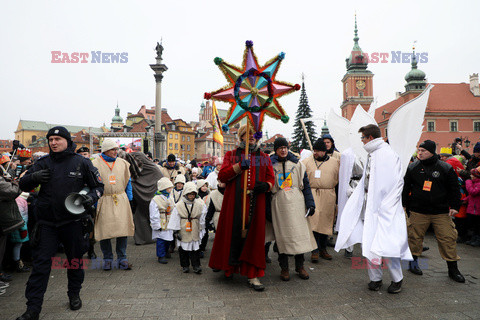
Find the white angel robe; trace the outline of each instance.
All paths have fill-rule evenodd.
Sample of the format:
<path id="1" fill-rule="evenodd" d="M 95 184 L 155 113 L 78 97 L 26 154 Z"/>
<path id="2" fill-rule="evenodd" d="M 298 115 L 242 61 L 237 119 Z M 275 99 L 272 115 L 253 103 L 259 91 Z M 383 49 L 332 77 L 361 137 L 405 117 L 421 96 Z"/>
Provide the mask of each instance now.
<path id="1" fill-rule="evenodd" d="M 335 231 L 339 232 L 339 222 L 341 218 L 342 213 L 349 196 L 348 192 L 350 187 L 350 181 L 355 160 L 355 155 L 352 148 L 348 148 L 343 152 L 341 154 L 339 174 L 338 197 L 338 205 L 337 222 L 335 225 Z"/>
<path id="2" fill-rule="evenodd" d="M 400 158 L 382 138 L 376 138 L 363 146 L 369 155 L 370 165 L 368 190 L 364 215 L 362 209 L 365 198 L 365 183 L 367 164 L 365 166 L 364 173 L 358 185 L 344 207 L 339 224 L 339 231 L 335 248 L 337 252 L 358 243 L 362 243 L 362 254 L 374 264 L 380 264 L 383 257 L 400 258 L 404 260 L 413 260 L 408 244 L 406 220 L 401 198 L 404 183 Z"/>

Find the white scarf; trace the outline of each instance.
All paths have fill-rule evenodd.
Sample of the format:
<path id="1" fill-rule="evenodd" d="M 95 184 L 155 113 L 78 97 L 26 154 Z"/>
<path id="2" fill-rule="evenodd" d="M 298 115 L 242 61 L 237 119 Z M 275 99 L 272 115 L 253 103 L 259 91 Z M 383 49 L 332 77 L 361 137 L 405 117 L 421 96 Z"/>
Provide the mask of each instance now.
<path id="1" fill-rule="evenodd" d="M 378 149 L 385 143 L 383 140 L 383 138 L 379 137 L 381 138 L 377 138 L 365 144 L 363 147 L 367 152 L 368 153 L 370 154 Z"/>

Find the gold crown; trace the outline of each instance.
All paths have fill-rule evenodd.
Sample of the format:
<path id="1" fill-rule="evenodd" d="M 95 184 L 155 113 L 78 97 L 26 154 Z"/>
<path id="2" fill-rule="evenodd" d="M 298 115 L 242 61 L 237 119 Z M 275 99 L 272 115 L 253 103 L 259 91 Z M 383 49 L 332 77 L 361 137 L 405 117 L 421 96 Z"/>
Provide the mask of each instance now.
<path id="1" fill-rule="evenodd" d="M 17 151 L 17 155 L 22 158 L 31 158 L 32 156 L 32 151 L 29 149 L 18 149 Z"/>

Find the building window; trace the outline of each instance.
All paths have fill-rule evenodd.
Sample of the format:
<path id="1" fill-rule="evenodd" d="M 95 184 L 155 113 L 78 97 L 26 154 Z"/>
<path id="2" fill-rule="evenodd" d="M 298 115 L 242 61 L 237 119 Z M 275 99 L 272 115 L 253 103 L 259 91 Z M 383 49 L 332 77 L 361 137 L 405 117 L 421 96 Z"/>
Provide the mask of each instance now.
<path id="1" fill-rule="evenodd" d="M 187 145 L 187 151 L 190 151 L 190 145 Z"/>
<path id="2" fill-rule="evenodd" d="M 37 140 L 37 136 L 36 135 L 32 135 L 32 143 L 36 141 Z"/>
<path id="3" fill-rule="evenodd" d="M 171 143 L 169 143 L 169 148 L 170 150 L 173 149 L 173 144 Z"/>
<path id="4" fill-rule="evenodd" d="M 187 154 L 187 160 L 190 160 L 190 154 Z"/>
<path id="5" fill-rule="evenodd" d="M 190 142 L 190 136 L 187 136 L 187 142 Z"/>
<path id="6" fill-rule="evenodd" d="M 185 136 L 182 135 L 182 140 L 184 143 L 185 139 Z"/>
<path id="7" fill-rule="evenodd" d="M 473 131 L 476 132 L 480 132 L 480 121 L 474 121 L 473 124 Z"/>
<path id="8" fill-rule="evenodd" d="M 178 150 L 178 143 L 175 143 L 175 150 Z"/>
<path id="9" fill-rule="evenodd" d="M 171 134 L 169 134 L 169 139 L 172 139 L 173 137 L 173 135 Z"/>
<path id="10" fill-rule="evenodd" d="M 178 134 L 175 134 L 175 139 L 178 139 Z"/>
<path id="11" fill-rule="evenodd" d="M 451 120 L 450 123 L 450 132 L 457 132 L 458 130 L 458 120 Z"/>
<path id="12" fill-rule="evenodd" d="M 427 131 L 430 132 L 434 132 L 435 130 L 435 121 L 427 121 Z"/>
<path id="13" fill-rule="evenodd" d="M 180 148 L 181 146 L 181 150 L 185 150 L 185 145 L 183 144 L 181 144 Z"/>

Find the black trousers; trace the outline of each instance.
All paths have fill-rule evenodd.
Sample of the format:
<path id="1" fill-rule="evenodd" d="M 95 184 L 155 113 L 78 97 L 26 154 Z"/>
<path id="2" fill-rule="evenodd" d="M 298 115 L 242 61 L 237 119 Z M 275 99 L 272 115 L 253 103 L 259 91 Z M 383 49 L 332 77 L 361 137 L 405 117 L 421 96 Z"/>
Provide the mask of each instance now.
<path id="1" fill-rule="evenodd" d="M 290 255 L 284 254 L 279 254 L 278 259 L 279 264 L 282 269 L 287 269 L 289 268 L 289 264 L 288 260 Z M 295 261 L 295 268 L 298 269 L 304 266 L 304 260 L 305 262 L 304 254 L 296 254 L 298 255 L 294 255 Z"/>
<path id="2" fill-rule="evenodd" d="M 314 236 L 318 247 L 318 249 L 315 249 L 314 252 L 318 252 L 318 250 L 324 250 L 328 247 L 327 246 L 328 235 L 323 234 L 313 231 Z"/>
<path id="3" fill-rule="evenodd" d="M 206 249 L 207 244 L 208 242 L 209 236 L 208 232 L 205 232 L 205 234 L 201 240 L 200 249 L 198 250 L 203 251 L 207 250 Z"/>
<path id="4" fill-rule="evenodd" d="M 25 295 L 27 299 L 27 309 L 37 312 L 41 312 L 45 292 L 46 292 L 52 266 L 53 258 L 55 257 L 60 241 L 64 246 L 69 268 L 67 269 L 68 287 L 67 293 L 69 297 L 79 294 L 84 280 L 84 269 L 81 260 L 89 245 L 88 238 L 84 238 L 82 222 L 76 221 L 59 227 L 42 224 L 38 226 L 39 238 L 39 244 L 32 250 L 33 260 L 33 268 L 26 287 Z M 60 263 L 56 262 L 54 266 L 58 267 L 63 264 L 67 267 L 67 263 Z"/>
<path id="5" fill-rule="evenodd" d="M 473 231 L 473 235 L 480 236 L 480 215 L 467 214 L 467 220 L 469 228 Z"/>
<path id="6" fill-rule="evenodd" d="M 184 250 L 180 245 L 179 247 L 179 254 L 181 267 L 189 267 L 191 262 L 192 267 L 200 267 L 200 250 L 192 251 L 188 251 Z"/>

